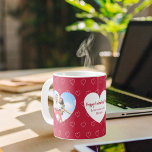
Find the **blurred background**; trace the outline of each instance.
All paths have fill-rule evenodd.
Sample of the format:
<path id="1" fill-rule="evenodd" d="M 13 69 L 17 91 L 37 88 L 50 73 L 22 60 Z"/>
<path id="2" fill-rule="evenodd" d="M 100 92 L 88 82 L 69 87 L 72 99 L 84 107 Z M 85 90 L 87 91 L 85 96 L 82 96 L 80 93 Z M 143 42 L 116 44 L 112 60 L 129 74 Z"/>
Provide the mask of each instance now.
<path id="1" fill-rule="evenodd" d="M 67 4 L 64 0 L 26 0 L 0 0 L 0 70 L 28 69 L 33 68 L 63 67 L 78 66 L 83 65 L 83 59 L 76 57 L 76 52 L 80 45 L 82 41 L 88 37 L 90 33 L 85 32 L 81 31 L 73 32 L 67 32 L 65 29 L 66 26 L 76 21 L 75 13 L 80 11 L 80 10 Z M 95 46 L 92 54 L 96 59 L 94 64 L 99 64 L 100 60 L 98 59 L 98 55 L 101 50 L 105 50 L 109 49 L 109 45 L 107 40 L 100 34 L 96 33 L 95 36 Z M 141 12 L 138 16 L 145 16 L 152 15 L 152 7 L 149 8 Z"/>

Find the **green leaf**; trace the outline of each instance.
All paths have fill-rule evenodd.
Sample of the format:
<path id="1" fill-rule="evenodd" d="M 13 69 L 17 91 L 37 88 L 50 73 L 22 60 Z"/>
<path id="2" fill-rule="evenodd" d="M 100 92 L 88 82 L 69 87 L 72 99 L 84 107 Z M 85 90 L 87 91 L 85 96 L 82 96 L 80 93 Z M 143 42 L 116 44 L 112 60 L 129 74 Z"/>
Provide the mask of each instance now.
<path id="1" fill-rule="evenodd" d="M 79 18 L 93 18 L 94 16 L 94 15 L 89 13 L 83 12 L 81 13 L 76 13 L 76 17 Z"/>
<path id="2" fill-rule="evenodd" d="M 139 2 L 139 0 L 123 0 L 123 4 L 127 5 L 131 5 L 135 4 Z"/>
<path id="3" fill-rule="evenodd" d="M 93 20 L 91 19 L 85 19 L 84 21 L 80 21 L 76 22 L 71 25 L 67 26 L 66 29 L 68 31 L 77 31 L 77 30 L 81 31 L 92 32 L 99 32 L 100 30 L 100 24 L 99 24 Z"/>
<path id="4" fill-rule="evenodd" d="M 125 0 L 114 0 L 117 2 L 123 2 Z"/>
<path id="5" fill-rule="evenodd" d="M 107 21 L 109 22 L 101 27 L 105 30 L 105 31 L 113 33 L 118 32 L 124 31 L 126 29 L 127 25 L 128 24 L 119 24 L 113 21 Z"/>
<path id="6" fill-rule="evenodd" d="M 66 29 L 68 31 L 79 31 L 94 32 L 98 32 L 102 34 L 107 37 L 108 37 L 108 34 L 107 31 L 103 28 L 107 25 L 106 24 L 102 24 L 98 23 L 91 19 L 85 19 L 84 21 L 80 21 L 76 22 L 71 25 L 67 26 Z"/>
<path id="7" fill-rule="evenodd" d="M 122 13 L 126 13 L 127 10 L 119 5 L 120 4 L 115 3 L 107 2 L 100 8 L 101 14 L 102 12 L 105 16 L 109 17 L 113 17 L 118 14 Z"/>
<path id="8" fill-rule="evenodd" d="M 133 13 L 133 15 L 137 14 L 138 13 L 144 9 L 152 4 L 152 0 L 145 0 L 137 7 L 136 7 Z"/>
<path id="9" fill-rule="evenodd" d="M 86 3 L 82 0 L 64 0 L 71 5 L 76 7 L 80 9 L 89 13 L 94 13 L 95 11 L 94 6 L 93 8 L 90 4 Z"/>

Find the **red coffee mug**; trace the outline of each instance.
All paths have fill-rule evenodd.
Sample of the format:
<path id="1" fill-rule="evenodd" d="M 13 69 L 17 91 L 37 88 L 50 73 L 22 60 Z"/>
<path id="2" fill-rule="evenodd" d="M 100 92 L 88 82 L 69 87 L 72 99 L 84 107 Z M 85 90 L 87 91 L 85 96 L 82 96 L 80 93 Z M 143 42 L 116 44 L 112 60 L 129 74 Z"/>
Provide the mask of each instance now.
<path id="1" fill-rule="evenodd" d="M 50 79 L 45 82 L 42 88 L 41 99 L 42 110 L 42 114 L 46 122 L 54 126 L 54 136 L 59 138 L 70 139 L 88 139 L 101 137 L 106 134 L 106 74 L 101 72 L 81 71 L 74 71 L 72 72 L 58 72 L 53 74 L 53 79 Z M 54 119 L 50 115 L 48 105 L 48 99 L 49 89 L 52 84 L 54 89 L 53 93 L 54 111 Z"/>

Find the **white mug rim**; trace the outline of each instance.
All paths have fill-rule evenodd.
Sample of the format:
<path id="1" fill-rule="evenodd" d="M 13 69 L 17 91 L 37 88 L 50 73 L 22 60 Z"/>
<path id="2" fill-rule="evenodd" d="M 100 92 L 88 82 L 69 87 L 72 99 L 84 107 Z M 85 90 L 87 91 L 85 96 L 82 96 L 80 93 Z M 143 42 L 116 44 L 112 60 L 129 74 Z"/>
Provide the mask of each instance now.
<path id="1" fill-rule="evenodd" d="M 64 72 L 57 72 L 53 73 L 53 76 L 63 77 L 76 78 L 83 78 L 96 77 L 100 77 L 105 76 L 107 75 L 103 72 L 89 71 L 66 71 Z"/>

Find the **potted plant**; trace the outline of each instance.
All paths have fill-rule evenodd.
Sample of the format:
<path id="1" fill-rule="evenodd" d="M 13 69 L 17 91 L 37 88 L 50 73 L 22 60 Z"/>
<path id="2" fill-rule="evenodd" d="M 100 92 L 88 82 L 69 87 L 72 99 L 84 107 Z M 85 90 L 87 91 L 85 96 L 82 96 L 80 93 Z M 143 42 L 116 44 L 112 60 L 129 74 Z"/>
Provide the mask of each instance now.
<path id="1" fill-rule="evenodd" d="M 107 72 L 112 69 L 113 70 L 116 60 L 114 59 L 119 56 L 119 52 L 118 48 L 120 41 L 122 38 L 125 32 L 129 22 L 136 15 L 141 11 L 152 4 L 152 0 L 145 0 L 141 2 L 142 1 L 136 0 L 93 0 L 88 2 L 90 3 L 87 3 L 83 0 L 65 0 L 67 3 L 80 9 L 81 11 L 80 13 L 76 13 L 76 17 L 82 19 L 66 27 L 67 32 L 68 31 L 78 31 L 94 32 L 98 32 L 105 36 L 109 41 L 111 46 L 111 52 L 103 52 L 101 56 L 105 56 L 102 60 L 106 59 L 105 64 L 110 63 L 110 66 L 106 68 Z M 152 18 L 150 17 L 147 17 L 143 19 L 151 20 Z M 112 70 L 109 74 L 110 75 L 112 74 Z"/>

